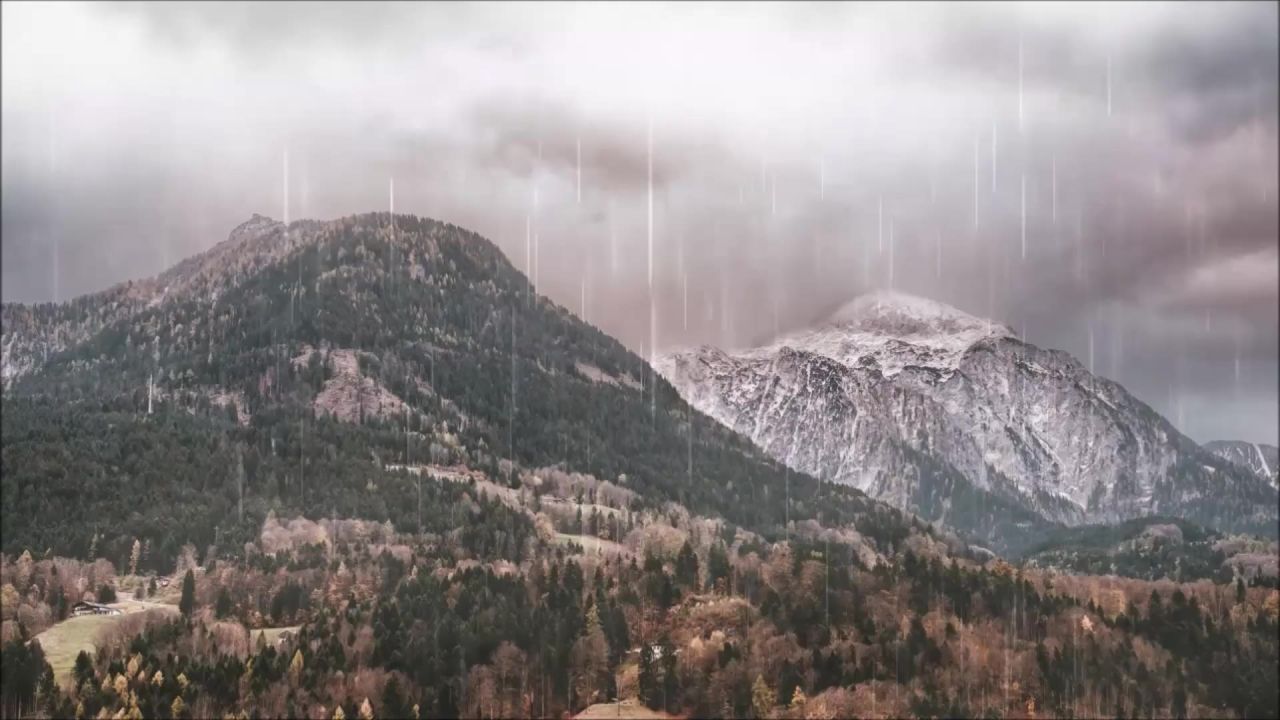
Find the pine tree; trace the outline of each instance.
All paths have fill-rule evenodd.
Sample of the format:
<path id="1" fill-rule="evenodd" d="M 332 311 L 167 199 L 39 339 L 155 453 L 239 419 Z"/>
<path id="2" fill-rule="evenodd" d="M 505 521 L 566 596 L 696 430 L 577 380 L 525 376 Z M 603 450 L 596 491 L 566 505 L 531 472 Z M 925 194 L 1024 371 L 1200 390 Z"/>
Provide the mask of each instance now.
<path id="1" fill-rule="evenodd" d="M 1184 679 L 1181 672 L 1178 672 L 1174 683 L 1172 702 L 1172 709 L 1174 717 L 1181 719 L 1188 717 L 1187 708 L 1187 694 Z"/>
<path id="2" fill-rule="evenodd" d="M 219 618 L 224 618 L 230 615 L 233 609 L 233 605 L 231 597 L 226 587 L 220 589 L 215 608 L 215 615 Z"/>
<path id="3" fill-rule="evenodd" d="M 381 704 L 383 714 L 387 717 L 396 718 L 405 717 L 409 715 L 404 706 L 404 702 L 397 675 L 392 674 L 384 687 Z"/>
<path id="4" fill-rule="evenodd" d="M 82 650 L 78 654 L 75 661 L 73 673 L 75 680 L 75 685 L 77 689 L 86 682 L 93 680 L 94 672 L 92 661 L 86 652 Z"/>
<path id="5" fill-rule="evenodd" d="M 676 579 L 680 586 L 687 588 L 698 589 L 698 560 L 690 542 L 686 540 L 678 553 L 675 564 Z"/>
<path id="6" fill-rule="evenodd" d="M 725 581 L 723 589 L 728 590 L 728 579 L 730 575 L 731 569 L 727 554 L 720 542 L 711 546 L 708 562 L 708 577 L 707 581 L 710 588 L 717 588 L 718 581 L 723 578 Z"/>
<path id="7" fill-rule="evenodd" d="M 659 646 L 662 652 L 661 660 L 663 669 L 662 682 L 664 710 L 671 712 L 673 708 L 678 707 L 679 680 L 676 660 L 675 649 L 668 636 L 664 634 L 661 639 Z"/>
<path id="8" fill-rule="evenodd" d="M 653 653 L 649 643 L 643 643 L 641 647 L 638 683 L 639 696 L 643 704 L 652 709 L 657 709 L 660 703 L 658 682 L 653 665 Z"/>
<path id="9" fill-rule="evenodd" d="M 179 609 L 184 616 L 190 617 L 194 609 L 195 602 L 194 598 L 195 586 L 195 580 L 193 571 L 188 569 L 183 580 Z"/>

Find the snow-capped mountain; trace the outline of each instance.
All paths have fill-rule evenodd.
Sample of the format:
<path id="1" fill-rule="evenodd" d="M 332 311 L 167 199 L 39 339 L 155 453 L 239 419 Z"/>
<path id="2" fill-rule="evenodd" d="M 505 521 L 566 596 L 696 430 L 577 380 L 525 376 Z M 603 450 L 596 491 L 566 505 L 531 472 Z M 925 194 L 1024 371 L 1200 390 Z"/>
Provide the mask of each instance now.
<path id="1" fill-rule="evenodd" d="M 1208 450 L 1225 459 L 1249 470 L 1255 475 L 1280 488 L 1280 448 L 1271 445 L 1238 441 L 1212 441 L 1203 445 Z"/>
<path id="2" fill-rule="evenodd" d="M 1001 502 L 1049 521 L 1068 524 L 1107 522 L 1156 513 L 1186 517 L 1212 525 L 1275 532 L 1275 489 L 1198 446 L 1120 385 L 1093 375 L 1067 353 L 1026 344 L 1006 327 L 937 302 L 896 293 L 879 292 L 857 298 L 814 327 L 781 338 L 762 347 L 732 352 L 706 347 L 665 355 L 656 367 L 695 407 L 748 436 L 779 460 L 821 478 L 858 487 L 872 495 L 962 530 L 1000 533 L 972 514 L 991 514 Z M 963 486 L 966 500 L 963 518 L 955 497 Z"/>

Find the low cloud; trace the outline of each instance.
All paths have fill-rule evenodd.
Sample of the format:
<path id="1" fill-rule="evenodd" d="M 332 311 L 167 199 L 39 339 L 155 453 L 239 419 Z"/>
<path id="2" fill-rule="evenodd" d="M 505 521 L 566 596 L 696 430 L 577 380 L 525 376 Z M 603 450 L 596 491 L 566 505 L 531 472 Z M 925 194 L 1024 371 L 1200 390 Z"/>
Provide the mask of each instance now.
<path id="1" fill-rule="evenodd" d="M 322 218 L 386 208 L 393 177 L 396 209 L 459 223 L 492 238 L 554 298 L 639 350 L 702 343 L 743 345 L 809 322 L 861 291 L 892 285 L 1024 328 L 1031 341 L 1086 357 L 1093 336 L 1095 368 L 1118 379 L 1170 418 L 1197 402 L 1192 436 L 1277 441 L 1277 8 L 1266 3 L 1076 4 L 749 5 L 730 13 L 714 6 L 658 5 L 142 4 L 3 6 L 3 291 L 6 302 L 62 299 L 154 272 L 218 241 L 252 213 Z M 648 218 L 650 164 L 653 184 L 652 270 Z"/>

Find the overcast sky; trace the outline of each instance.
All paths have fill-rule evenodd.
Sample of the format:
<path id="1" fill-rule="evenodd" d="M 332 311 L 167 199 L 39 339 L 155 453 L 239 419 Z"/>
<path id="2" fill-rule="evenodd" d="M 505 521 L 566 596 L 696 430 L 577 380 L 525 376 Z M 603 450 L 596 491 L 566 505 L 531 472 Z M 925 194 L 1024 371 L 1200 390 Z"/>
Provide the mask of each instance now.
<path id="1" fill-rule="evenodd" d="M 861 292 L 881 286 L 926 296 L 1005 322 L 1037 345 L 1065 349 L 1130 389 L 1194 438 L 1277 442 L 1277 4 L 1269 3 L 898 5 L 342 4 L 78 5 L 3 3 L 3 300 L 61 300 L 155 272 L 219 241 L 252 214 L 324 218 L 387 208 L 393 178 L 396 210 L 448 220 L 491 237 L 550 296 L 642 352 L 699 343 L 742 346 L 809 323 Z M 536 261 L 527 261 L 526 227 L 537 236 Z M 648 230 L 650 157 L 652 165 L 652 266 Z"/>

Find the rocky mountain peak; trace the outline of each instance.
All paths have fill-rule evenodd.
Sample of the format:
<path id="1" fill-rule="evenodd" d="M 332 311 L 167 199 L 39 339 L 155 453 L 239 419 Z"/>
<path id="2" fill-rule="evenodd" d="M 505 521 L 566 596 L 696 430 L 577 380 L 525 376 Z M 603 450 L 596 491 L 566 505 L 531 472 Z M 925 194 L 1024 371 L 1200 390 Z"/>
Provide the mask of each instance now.
<path id="1" fill-rule="evenodd" d="M 976 317 L 946 304 L 917 296 L 889 291 L 879 291 L 858 296 L 812 327 L 786 335 L 763 347 L 748 352 L 749 357 L 774 356 L 784 347 L 829 358 L 849 367 L 876 367 L 884 376 L 894 376 L 907 367 L 923 368 L 944 379 L 954 372 L 966 350 L 985 340 L 1016 337 L 1010 329 L 999 323 Z"/>
<path id="2" fill-rule="evenodd" d="M 1008 328 L 991 320 L 977 317 L 942 302 L 895 291 L 879 290 L 861 295 L 842 306 L 829 316 L 822 326 L 856 332 L 872 333 L 904 339 L 913 338 L 923 339 L 937 335 L 993 334 L 999 336 L 1014 336 L 1013 332 Z"/>
<path id="3" fill-rule="evenodd" d="M 1092 375 L 1068 354 L 1027 344 L 1002 324 L 974 316 L 940 302 L 899 293 L 879 292 L 855 298 L 819 323 L 751 350 L 726 352 L 704 348 L 668 355 L 655 365 L 691 404 L 749 437 L 782 462 L 824 479 L 852 485 L 874 496 L 957 527 L 987 530 L 994 505 L 1003 502 L 1046 520 L 1070 524 L 1108 522 L 1159 512 L 1223 528 L 1255 529 L 1274 522 L 1274 486 L 1204 450 L 1118 384 Z M 970 488 L 962 515 L 958 493 L 962 483 Z"/>

